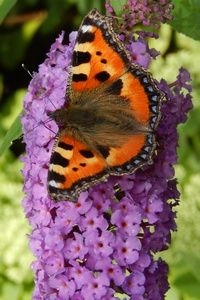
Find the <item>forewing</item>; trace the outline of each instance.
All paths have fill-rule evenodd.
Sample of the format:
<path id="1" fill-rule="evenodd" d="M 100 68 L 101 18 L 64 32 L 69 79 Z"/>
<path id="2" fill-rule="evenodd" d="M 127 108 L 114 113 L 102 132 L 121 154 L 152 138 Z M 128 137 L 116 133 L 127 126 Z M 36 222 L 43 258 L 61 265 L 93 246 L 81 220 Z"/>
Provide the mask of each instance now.
<path id="1" fill-rule="evenodd" d="M 130 58 L 123 45 L 113 30 L 111 19 L 102 15 L 94 8 L 84 19 L 79 29 L 77 39 L 74 50 L 71 69 L 71 74 L 69 82 L 69 96 L 75 91 L 84 91 L 87 89 L 93 89 L 106 82 L 112 82 L 122 74 L 124 73 L 128 65 L 130 65 Z M 73 101 L 73 97 L 71 97 L 69 101 Z"/>

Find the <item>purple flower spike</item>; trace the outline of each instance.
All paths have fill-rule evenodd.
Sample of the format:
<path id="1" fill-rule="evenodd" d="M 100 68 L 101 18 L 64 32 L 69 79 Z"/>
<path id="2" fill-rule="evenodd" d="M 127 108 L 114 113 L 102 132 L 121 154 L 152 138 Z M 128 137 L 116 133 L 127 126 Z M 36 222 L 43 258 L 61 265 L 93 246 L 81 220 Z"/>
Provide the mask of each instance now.
<path id="1" fill-rule="evenodd" d="M 112 176 L 104 183 L 98 184 L 81 193 L 76 203 L 65 201 L 56 202 L 49 198 L 47 191 L 47 176 L 49 161 L 58 127 L 48 116 L 48 112 L 62 106 L 65 100 L 66 87 L 76 34 L 71 33 L 69 45 L 63 44 L 63 32 L 52 46 L 47 58 L 39 67 L 38 73 L 34 74 L 24 101 L 24 113 L 22 121 L 26 146 L 26 154 L 23 159 L 24 190 L 26 194 L 23 204 L 26 215 L 32 227 L 32 232 L 30 236 L 30 247 L 37 260 L 31 265 L 35 276 L 35 289 L 33 295 L 33 300 L 63 300 L 102 299 L 106 300 L 117 299 L 117 295 L 136 300 L 162 300 L 168 288 L 167 273 L 167 265 L 160 259 L 156 260 L 152 254 L 168 248 L 171 237 L 171 231 L 176 229 L 174 208 L 178 203 L 179 192 L 177 190 L 173 166 L 177 160 L 176 148 L 178 143 L 177 124 L 185 122 L 187 113 L 192 107 L 190 94 L 191 88 L 189 75 L 186 70 L 180 69 L 176 82 L 168 84 L 165 80 L 161 80 L 159 87 L 165 94 L 167 99 L 162 106 L 162 116 L 156 132 L 156 139 L 158 143 L 156 153 L 153 158 L 153 164 L 146 167 L 129 176 L 116 177 Z M 136 49 L 132 44 L 129 49 L 133 57 L 139 57 L 138 64 L 147 65 L 150 59 L 149 52 L 145 53 L 145 46 L 137 44 Z M 120 198 L 116 192 L 116 185 L 120 186 Z M 146 61 L 140 62 L 140 52 Z"/>
<path id="2" fill-rule="evenodd" d="M 128 30 L 129 30 L 133 27 L 138 24 L 142 24 L 144 26 L 148 26 L 150 25 L 158 29 L 160 26 L 160 24 L 172 19 L 171 12 L 173 8 L 173 5 L 170 0 L 145 0 L 141 1 L 135 0 L 127 0 L 125 4 L 123 5 L 122 10 L 123 11 L 122 18 L 122 28 Z M 106 0 L 105 6 L 107 11 L 109 15 L 115 16 L 114 8 L 112 6 L 110 0 Z"/>

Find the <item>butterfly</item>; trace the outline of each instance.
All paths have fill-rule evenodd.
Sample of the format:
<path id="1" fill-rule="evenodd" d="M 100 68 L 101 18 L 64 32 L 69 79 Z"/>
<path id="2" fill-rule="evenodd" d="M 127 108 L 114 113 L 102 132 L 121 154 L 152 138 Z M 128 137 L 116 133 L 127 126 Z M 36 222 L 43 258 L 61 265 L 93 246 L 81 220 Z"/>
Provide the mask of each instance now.
<path id="1" fill-rule="evenodd" d="M 155 130 L 161 115 L 160 110 L 163 96 L 155 81 L 149 73 L 137 65 L 133 64 L 129 53 L 113 29 L 112 19 L 101 14 L 97 9 L 92 9 L 84 19 L 79 29 L 73 52 L 66 94 L 66 102 L 64 106 L 50 113 L 51 118 L 57 123 L 59 129 L 50 160 L 48 175 L 48 190 L 50 197 L 56 200 L 63 200 L 76 201 L 81 192 L 102 181 L 106 181 L 111 174 L 119 176 L 133 173 L 139 168 L 151 163 L 155 147 Z"/>

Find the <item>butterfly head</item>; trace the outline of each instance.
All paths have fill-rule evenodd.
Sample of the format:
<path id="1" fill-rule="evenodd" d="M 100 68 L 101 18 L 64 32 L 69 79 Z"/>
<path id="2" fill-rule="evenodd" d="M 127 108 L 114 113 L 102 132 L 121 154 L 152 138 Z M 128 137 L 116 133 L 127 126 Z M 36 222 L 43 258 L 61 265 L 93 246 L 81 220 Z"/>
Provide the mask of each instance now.
<path id="1" fill-rule="evenodd" d="M 61 130 L 65 128 L 69 122 L 68 119 L 67 114 L 68 116 L 67 111 L 67 109 L 65 108 L 61 108 L 54 111 L 51 111 L 47 112 L 47 114 L 51 119 L 55 121 L 58 126 L 59 130 Z"/>

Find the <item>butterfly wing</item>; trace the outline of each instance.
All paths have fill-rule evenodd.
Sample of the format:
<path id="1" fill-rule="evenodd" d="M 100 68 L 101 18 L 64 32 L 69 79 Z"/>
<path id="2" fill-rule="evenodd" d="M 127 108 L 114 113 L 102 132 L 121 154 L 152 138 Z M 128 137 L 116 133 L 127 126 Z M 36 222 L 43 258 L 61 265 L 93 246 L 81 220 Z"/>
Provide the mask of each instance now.
<path id="1" fill-rule="evenodd" d="M 127 72 L 120 77 L 123 84 L 120 93 L 124 98 L 129 99 L 134 116 L 139 123 L 149 128 L 149 131 L 140 134 L 136 134 L 132 136 L 120 147 L 115 148 L 111 147 L 109 154 L 106 158 L 107 163 L 110 167 L 110 173 L 115 175 L 132 173 L 140 167 L 152 161 L 152 157 L 155 147 L 155 135 L 154 131 L 160 118 L 160 109 L 163 96 L 162 92 L 158 90 L 157 86 L 151 76 L 141 68 L 141 69 L 132 65 Z"/>
<path id="2" fill-rule="evenodd" d="M 73 54 L 71 70 L 71 78 L 69 82 L 69 96 L 72 100 L 74 96 L 70 97 L 70 96 L 73 91 L 84 91 L 87 89 L 94 89 L 104 82 L 112 82 L 127 70 L 127 65 L 130 65 L 130 58 L 121 41 L 117 37 L 113 30 L 111 18 L 106 17 L 102 15 L 94 8 L 84 19 L 79 30 Z"/>
<path id="3" fill-rule="evenodd" d="M 72 137 L 65 135 L 60 135 L 57 140 L 55 146 L 51 159 L 48 175 L 48 190 L 50 195 L 56 200 L 69 199 L 72 201 L 76 198 L 81 191 L 87 188 L 92 184 L 99 182 L 99 180 L 105 180 L 108 176 L 105 171 L 106 163 L 104 159 L 99 155 L 94 153 L 89 149 L 82 143 Z"/>

